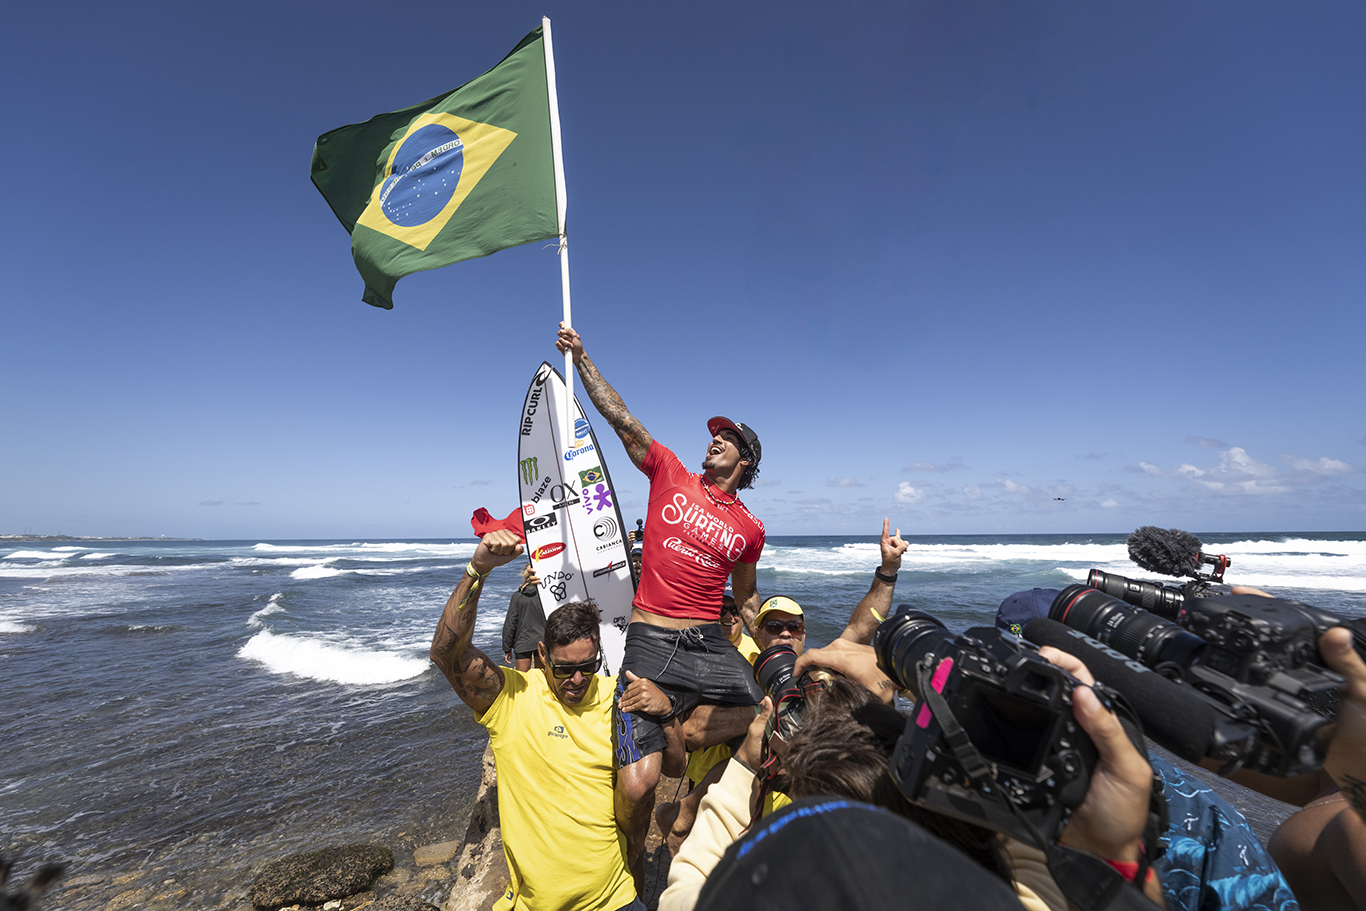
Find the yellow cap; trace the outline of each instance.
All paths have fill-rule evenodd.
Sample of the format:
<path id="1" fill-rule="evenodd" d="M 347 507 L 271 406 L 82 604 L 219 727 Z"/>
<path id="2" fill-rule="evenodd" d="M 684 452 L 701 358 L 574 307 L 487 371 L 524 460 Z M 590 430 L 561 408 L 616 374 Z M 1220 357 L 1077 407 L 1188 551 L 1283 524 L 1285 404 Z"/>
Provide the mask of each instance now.
<path id="1" fill-rule="evenodd" d="M 761 623 L 765 615 L 772 612 L 779 611 L 798 616 L 805 616 L 800 604 L 789 598 L 781 596 L 777 596 L 768 599 L 763 603 L 756 616 L 755 623 Z"/>

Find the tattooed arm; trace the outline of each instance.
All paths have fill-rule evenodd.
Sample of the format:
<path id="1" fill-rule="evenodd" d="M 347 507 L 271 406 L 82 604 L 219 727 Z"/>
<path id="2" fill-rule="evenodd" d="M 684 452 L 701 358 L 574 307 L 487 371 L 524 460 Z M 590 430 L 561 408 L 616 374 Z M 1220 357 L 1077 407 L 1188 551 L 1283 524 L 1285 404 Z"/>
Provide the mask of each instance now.
<path id="1" fill-rule="evenodd" d="M 875 575 L 868 592 L 856 606 L 845 629 L 838 637 L 864 644 L 870 644 L 875 631 L 890 613 L 896 582 L 887 583 Z M 889 519 L 885 518 L 880 547 L 882 561 L 878 571 L 895 579 L 900 567 L 902 556 L 910 545 L 900 537 L 900 528 L 895 535 L 890 535 Z"/>
<path id="2" fill-rule="evenodd" d="M 460 698 L 480 717 L 485 713 L 503 687 L 503 672 L 496 662 L 472 644 L 478 601 L 484 582 L 492 569 L 510 562 L 523 552 L 523 544 L 514 532 L 498 530 L 486 534 L 477 547 L 466 571 L 447 602 L 432 641 L 429 655 Z"/>
<path id="3" fill-rule="evenodd" d="M 563 353 L 571 352 L 585 390 L 596 408 L 618 434 L 630 458 L 637 467 L 641 467 L 653 438 L 627 409 L 622 399 L 612 386 L 606 382 L 584 350 L 582 341 L 578 333 L 561 322 L 555 346 Z"/>
<path id="4" fill-rule="evenodd" d="M 741 619 L 750 636 L 755 637 L 755 621 L 762 602 L 757 590 L 757 563 L 736 562 L 731 573 L 732 588 L 735 601 L 740 610 Z"/>

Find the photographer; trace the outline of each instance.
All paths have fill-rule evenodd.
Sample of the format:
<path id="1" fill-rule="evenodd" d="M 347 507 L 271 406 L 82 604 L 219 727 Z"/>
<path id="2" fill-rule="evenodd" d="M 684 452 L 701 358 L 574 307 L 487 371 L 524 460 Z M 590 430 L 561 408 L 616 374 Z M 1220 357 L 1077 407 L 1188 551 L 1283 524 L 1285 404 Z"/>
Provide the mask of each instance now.
<path id="1" fill-rule="evenodd" d="M 849 682 L 836 680 L 810 705 L 790 743 L 773 736 L 767 744 L 782 756 L 792 798 L 834 793 L 888 807 L 932 828 L 997 875 L 1008 875 L 1024 905 L 1033 909 L 1065 909 L 1066 903 L 1044 868 L 1041 853 L 972 825 L 942 817 L 908 804 L 887 772 L 889 756 L 907 719 L 868 696 L 848 698 Z M 1083 801 L 1065 826 L 1059 842 L 1121 865 L 1137 863 L 1142 854 L 1141 835 L 1147 823 L 1151 769 L 1129 740 L 1117 718 L 1091 693 L 1086 669 L 1072 657 L 1056 653 L 1045 656 L 1089 685 L 1076 687 L 1072 709 L 1078 722 L 1096 744 L 1100 758 Z M 669 886 L 659 902 L 661 911 L 692 908 L 703 883 L 727 846 L 750 824 L 757 784 L 754 772 L 762 762 L 765 729 L 772 713 L 772 701 L 766 698 L 741 748 L 703 801 L 693 833 L 684 843 L 671 868 Z M 812 650 L 799 659 L 793 673 L 799 674 L 829 658 L 874 695 L 886 689 L 876 684 L 887 677 L 877 670 L 872 649 L 842 639 L 823 649 Z M 1161 889 L 1155 875 L 1146 877 L 1144 893 L 1161 905 Z"/>

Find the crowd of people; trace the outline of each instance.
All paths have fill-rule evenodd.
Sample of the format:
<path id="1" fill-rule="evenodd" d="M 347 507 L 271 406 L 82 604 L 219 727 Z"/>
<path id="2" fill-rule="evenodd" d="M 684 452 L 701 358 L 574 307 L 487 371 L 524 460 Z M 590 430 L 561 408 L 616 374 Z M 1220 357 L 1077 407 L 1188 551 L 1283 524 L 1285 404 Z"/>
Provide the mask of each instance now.
<path id="1" fill-rule="evenodd" d="M 878 567 L 840 636 L 821 648 L 807 648 L 804 608 L 784 595 L 761 596 L 755 583 L 765 528 L 738 497 L 758 473 L 763 448 L 750 426 L 719 416 L 706 422 L 710 438 L 698 474 L 649 434 L 588 357 L 577 332 L 561 324 L 555 344 L 572 356 L 586 393 L 649 481 L 649 504 L 623 663 L 614 679 L 601 675 L 600 617 L 594 604 L 568 603 L 545 618 L 535 604 L 536 570 L 528 563 L 503 631 L 504 666 L 472 645 L 480 595 L 489 573 L 520 558 L 524 542 L 513 529 L 485 533 L 442 613 L 430 657 L 489 733 L 499 776 L 498 803 L 511 882 L 497 909 L 642 910 L 643 848 L 652 822 L 674 856 L 659 908 L 851 907 L 883 901 L 902 907 L 1081 909 L 1164 907 L 1186 909 L 1366 909 L 1366 668 L 1345 630 L 1333 629 L 1319 642 L 1323 660 L 1347 679 L 1322 771 L 1290 780 L 1244 773 L 1234 781 L 1302 806 L 1263 848 L 1241 815 L 1190 773 L 1152 755 L 1125 730 L 1080 659 L 1049 647 L 1039 653 L 1074 679 L 1070 711 L 1097 751 L 1087 790 L 1052 843 L 1025 841 L 908 800 L 890 773 L 893 754 L 909 720 L 897 707 L 898 685 L 879 669 L 870 642 L 891 608 L 906 542 L 884 522 Z M 796 654 L 793 676 L 819 669 L 797 726 L 775 725 L 775 706 L 756 680 L 754 661 L 779 645 Z M 660 775 L 686 776 L 692 787 L 685 797 L 654 807 Z M 1019 597 L 1005 602 L 999 625 L 1021 622 Z M 917 706 L 922 727 L 930 708 Z"/>

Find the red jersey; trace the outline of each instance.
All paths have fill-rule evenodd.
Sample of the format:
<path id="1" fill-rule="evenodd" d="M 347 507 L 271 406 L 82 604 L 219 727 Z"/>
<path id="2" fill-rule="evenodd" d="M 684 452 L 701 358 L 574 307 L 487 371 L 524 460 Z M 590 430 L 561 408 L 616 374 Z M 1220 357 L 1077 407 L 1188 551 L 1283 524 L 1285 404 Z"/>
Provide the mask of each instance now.
<path id="1" fill-rule="evenodd" d="M 633 605 L 645 611 L 673 618 L 704 618 L 717 622 L 726 582 L 736 562 L 757 563 L 765 542 L 764 525 L 736 498 L 724 493 L 685 467 L 670 449 L 653 440 L 640 467 L 650 480 L 649 502 L 642 556 L 642 574 Z"/>

